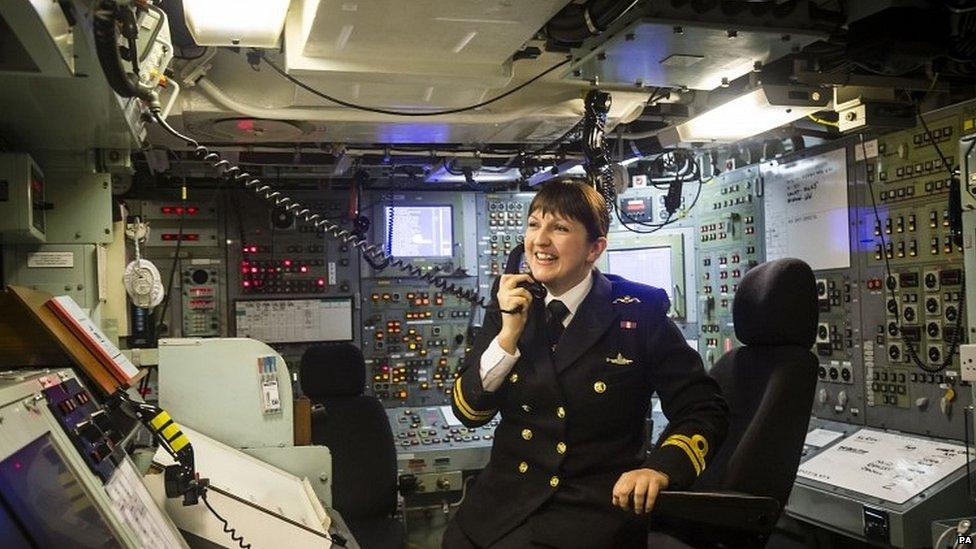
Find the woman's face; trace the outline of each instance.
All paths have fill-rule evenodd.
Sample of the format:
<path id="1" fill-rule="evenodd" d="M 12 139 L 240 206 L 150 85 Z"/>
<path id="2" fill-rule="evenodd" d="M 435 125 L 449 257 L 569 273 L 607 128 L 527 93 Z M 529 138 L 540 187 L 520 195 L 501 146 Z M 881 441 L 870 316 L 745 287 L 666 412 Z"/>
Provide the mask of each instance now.
<path id="1" fill-rule="evenodd" d="M 559 295 L 570 289 L 583 279 L 606 246 L 607 240 L 603 236 L 593 242 L 589 241 L 585 226 L 579 221 L 551 213 L 542 214 L 540 210 L 534 210 L 529 214 L 524 239 L 526 260 L 534 278 L 548 287 L 554 294 Z"/>

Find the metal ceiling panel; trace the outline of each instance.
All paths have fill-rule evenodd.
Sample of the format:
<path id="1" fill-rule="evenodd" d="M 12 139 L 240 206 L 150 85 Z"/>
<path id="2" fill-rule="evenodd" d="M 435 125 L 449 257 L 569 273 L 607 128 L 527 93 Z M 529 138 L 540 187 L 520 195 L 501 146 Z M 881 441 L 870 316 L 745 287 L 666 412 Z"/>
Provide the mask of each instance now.
<path id="1" fill-rule="evenodd" d="M 641 87 L 651 86 L 684 87 L 701 90 L 711 90 L 721 86 L 724 78 L 730 81 L 751 71 L 757 62 L 768 63 L 825 36 L 817 31 L 801 31 L 770 28 L 747 28 L 705 24 L 697 22 L 641 18 L 611 35 L 595 48 L 582 48 L 574 52 L 575 57 L 568 74 L 570 78 L 577 78 L 590 81 L 596 80 L 602 85 Z"/>

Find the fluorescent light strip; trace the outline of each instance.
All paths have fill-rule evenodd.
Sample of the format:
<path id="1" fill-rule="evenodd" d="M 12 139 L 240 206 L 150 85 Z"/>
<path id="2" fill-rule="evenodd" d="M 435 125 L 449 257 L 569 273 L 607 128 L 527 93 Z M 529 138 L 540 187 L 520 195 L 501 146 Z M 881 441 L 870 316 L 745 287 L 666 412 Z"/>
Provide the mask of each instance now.
<path id="1" fill-rule="evenodd" d="M 279 40 L 290 3 L 289 0 L 183 0 L 184 15 L 188 29 L 198 45 L 211 46 L 231 46 L 272 48 L 276 46 Z"/>
<path id="2" fill-rule="evenodd" d="M 676 126 L 681 142 L 732 142 L 768 131 L 823 109 L 823 106 L 777 106 L 770 103 L 763 88 L 758 88 Z"/>

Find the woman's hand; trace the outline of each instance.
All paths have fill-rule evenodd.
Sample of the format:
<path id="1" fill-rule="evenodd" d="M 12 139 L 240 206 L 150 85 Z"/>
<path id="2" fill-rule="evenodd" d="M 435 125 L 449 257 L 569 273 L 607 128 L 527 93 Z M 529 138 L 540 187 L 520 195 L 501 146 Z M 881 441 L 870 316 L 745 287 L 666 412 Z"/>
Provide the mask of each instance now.
<path id="1" fill-rule="evenodd" d="M 614 486 L 612 492 L 612 504 L 629 511 L 632 499 L 634 512 L 638 514 L 646 513 L 652 510 L 658 493 L 668 487 L 669 479 L 666 475 L 655 470 L 646 468 L 627 471 L 621 475 Z"/>
<path id="2" fill-rule="evenodd" d="M 514 354 L 516 350 L 516 345 L 526 323 L 533 298 L 528 290 L 516 285 L 523 282 L 535 282 L 529 274 L 507 274 L 501 276 L 497 297 L 500 309 L 511 312 L 520 307 L 519 313 L 502 313 L 502 327 L 497 337 L 500 346 L 510 354 Z"/>

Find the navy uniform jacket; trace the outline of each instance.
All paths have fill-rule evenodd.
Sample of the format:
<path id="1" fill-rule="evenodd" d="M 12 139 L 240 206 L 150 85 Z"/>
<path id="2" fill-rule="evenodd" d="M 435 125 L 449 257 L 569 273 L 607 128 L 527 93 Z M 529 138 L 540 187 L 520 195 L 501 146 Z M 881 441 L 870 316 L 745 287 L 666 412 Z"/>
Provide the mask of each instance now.
<path id="1" fill-rule="evenodd" d="M 646 466 L 669 475 L 671 489 L 687 489 L 700 474 L 719 446 L 727 428 L 728 409 L 717 384 L 705 373 L 699 355 L 689 347 L 676 325 L 665 316 L 670 304 L 665 291 L 594 272 L 593 286 L 562 335 L 554 354 L 547 349 L 543 300 L 535 300 L 518 345 L 521 355 L 501 387 L 495 392 L 485 391 L 480 378 L 480 356 L 501 328 L 500 312 L 490 309 L 452 391 L 453 413 L 468 427 L 481 426 L 501 413 L 489 463 L 471 488 L 455 519 L 467 536 L 480 546 L 490 545 L 532 516 L 533 533 L 539 541 L 561 547 L 609 547 L 614 532 L 635 515 L 612 506 L 612 488 L 622 472 Z M 647 456 L 645 425 L 651 394 L 657 392 L 670 425 L 655 450 Z"/>

